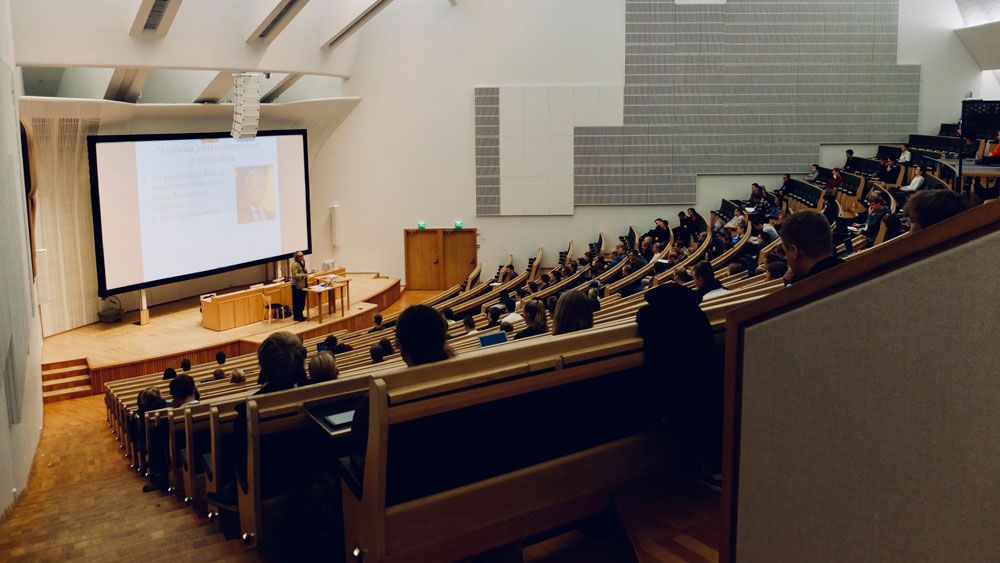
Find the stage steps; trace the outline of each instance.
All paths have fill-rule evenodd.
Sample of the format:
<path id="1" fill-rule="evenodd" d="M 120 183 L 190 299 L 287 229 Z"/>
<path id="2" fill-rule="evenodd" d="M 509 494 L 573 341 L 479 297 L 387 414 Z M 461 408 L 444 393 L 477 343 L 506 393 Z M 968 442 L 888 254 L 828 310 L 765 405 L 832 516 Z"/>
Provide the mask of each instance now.
<path id="1" fill-rule="evenodd" d="M 90 369 L 86 359 L 76 359 L 42 365 L 42 395 L 44 403 L 81 397 L 91 395 L 92 391 Z"/>

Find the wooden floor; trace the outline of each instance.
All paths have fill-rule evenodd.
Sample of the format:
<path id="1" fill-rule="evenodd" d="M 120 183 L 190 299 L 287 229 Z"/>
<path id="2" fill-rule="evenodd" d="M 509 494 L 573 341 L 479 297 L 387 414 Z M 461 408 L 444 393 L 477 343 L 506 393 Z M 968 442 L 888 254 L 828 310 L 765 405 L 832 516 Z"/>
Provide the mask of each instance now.
<path id="1" fill-rule="evenodd" d="M 258 561 L 258 553 L 246 553 L 238 540 L 226 540 L 216 527 L 197 517 L 191 508 L 163 493 L 141 493 L 145 481 L 129 469 L 105 421 L 103 397 L 96 396 L 45 405 L 45 426 L 26 490 L 4 522 L 0 523 L 0 561 L 137 561 L 141 562 L 233 559 L 247 561 Z"/>
<path id="2" fill-rule="evenodd" d="M 409 306 L 419 304 L 432 297 L 442 292 L 435 290 L 408 290 L 404 289 L 398 301 L 392 305 L 383 310 L 383 315 L 388 315 L 400 312 Z"/>
<path id="3" fill-rule="evenodd" d="M 143 327 L 126 321 L 113 324 L 96 323 L 45 338 L 43 343 L 42 360 L 45 364 L 88 357 L 92 368 L 181 352 L 195 348 L 214 345 L 241 339 L 262 340 L 270 333 L 279 330 L 295 330 L 300 332 L 319 326 L 315 307 L 308 321 L 297 323 L 291 320 L 278 320 L 271 323 L 257 323 L 220 332 L 202 327 L 197 297 L 151 308 L 151 322 Z M 375 306 L 364 301 L 383 291 L 398 280 L 368 274 L 347 274 L 351 281 L 351 305 L 348 316 L 371 309 Z M 324 324 L 344 317 L 340 307 L 334 318 L 324 312 Z M 131 312 L 132 316 L 137 318 L 137 312 Z"/>

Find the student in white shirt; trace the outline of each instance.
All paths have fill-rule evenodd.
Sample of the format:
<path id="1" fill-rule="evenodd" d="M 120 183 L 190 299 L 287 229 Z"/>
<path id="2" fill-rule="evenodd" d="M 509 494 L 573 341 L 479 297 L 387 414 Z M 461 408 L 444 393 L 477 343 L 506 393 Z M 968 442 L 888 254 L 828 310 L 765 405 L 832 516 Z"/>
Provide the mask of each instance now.
<path id="1" fill-rule="evenodd" d="M 916 168 L 916 172 L 910 184 L 900 188 L 901 191 L 912 192 L 923 190 L 926 183 L 925 173 L 926 175 L 926 169 L 922 166 Z"/>
<path id="2" fill-rule="evenodd" d="M 523 320 L 522 316 L 516 312 L 516 302 L 512 299 L 508 299 L 503 302 L 507 315 L 501 319 L 501 322 L 507 322 L 513 324 Z"/>
<path id="3" fill-rule="evenodd" d="M 911 159 L 911 154 L 909 148 L 907 144 L 903 144 L 901 148 L 901 153 L 898 161 L 900 164 L 909 163 Z"/>
<path id="4" fill-rule="evenodd" d="M 463 323 L 466 335 L 473 335 L 478 334 L 474 318 L 470 316 L 463 319 Z"/>

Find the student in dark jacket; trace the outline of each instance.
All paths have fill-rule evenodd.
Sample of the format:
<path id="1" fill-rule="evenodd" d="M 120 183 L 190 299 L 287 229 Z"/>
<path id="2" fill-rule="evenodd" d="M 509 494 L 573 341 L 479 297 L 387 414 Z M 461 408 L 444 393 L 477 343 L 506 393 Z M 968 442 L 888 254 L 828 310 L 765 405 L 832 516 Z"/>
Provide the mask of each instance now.
<path id="1" fill-rule="evenodd" d="M 825 218 L 818 212 L 807 210 L 794 213 L 788 218 L 782 231 L 782 245 L 785 251 L 788 268 L 785 279 L 787 284 L 795 283 L 843 263 L 842 259 L 833 256 L 831 231 Z"/>
<path id="2" fill-rule="evenodd" d="M 413 367 L 446 360 L 454 354 L 447 344 L 447 321 L 433 308 L 426 305 L 414 305 L 401 312 L 395 327 L 396 339 L 402 359 L 408 367 Z M 366 393 L 358 402 L 351 425 L 350 437 L 353 451 L 351 458 L 352 468 L 358 476 L 363 475 L 364 467 L 364 457 L 367 450 L 370 403 Z"/>
<path id="3" fill-rule="evenodd" d="M 168 487 L 167 476 L 167 445 L 168 439 L 165 426 L 159 425 L 157 434 L 151 436 L 152 443 L 146 444 L 145 413 L 167 408 L 168 404 L 161 396 L 160 391 L 155 387 L 148 387 L 139 393 L 137 399 L 137 411 L 135 419 L 135 423 L 132 427 L 135 433 L 135 440 L 138 444 L 140 452 L 148 453 L 150 461 L 150 483 L 143 487 L 143 492 L 149 492 L 157 490 L 164 490 Z"/>
<path id="4" fill-rule="evenodd" d="M 706 486 L 718 492 L 721 488 L 722 421 L 723 415 L 723 380 L 721 356 L 714 350 L 712 329 L 707 317 L 699 307 L 700 297 L 693 291 L 677 284 L 663 284 L 648 291 L 644 296 L 647 305 L 638 311 L 636 321 L 645 346 L 644 369 L 650 382 L 649 405 L 652 415 L 664 421 L 679 444 L 683 468 Z"/>
<path id="5" fill-rule="evenodd" d="M 524 303 L 523 310 L 526 328 L 517 333 L 514 337 L 515 340 L 548 333 L 547 316 L 544 304 L 540 301 L 536 300 L 529 300 Z"/>

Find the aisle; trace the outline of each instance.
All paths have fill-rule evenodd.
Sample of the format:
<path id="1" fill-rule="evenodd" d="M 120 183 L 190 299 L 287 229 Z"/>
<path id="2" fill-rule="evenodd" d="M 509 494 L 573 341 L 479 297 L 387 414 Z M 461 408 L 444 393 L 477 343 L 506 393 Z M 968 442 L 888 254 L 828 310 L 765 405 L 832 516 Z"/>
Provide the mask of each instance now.
<path id="1" fill-rule="evenodd" d="M 62 561 L 76 559 L 108 561 L 125 560 L 147 563 L 162 560 L 216 560 L 226 558 L 257 562 L 258 553 L 245 551 L 237 540 L 226 540 L 216 527 L 196 516 L 193 510 L 174 498 L 163 493 L 142 494 L 141 489 L 145 481 L 129 469 L 105 421 L 105 410 L 102 395 L 46 404 L 44 429 L 26 492 L 0 526 L 0 561 Z"/>

